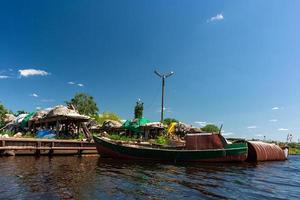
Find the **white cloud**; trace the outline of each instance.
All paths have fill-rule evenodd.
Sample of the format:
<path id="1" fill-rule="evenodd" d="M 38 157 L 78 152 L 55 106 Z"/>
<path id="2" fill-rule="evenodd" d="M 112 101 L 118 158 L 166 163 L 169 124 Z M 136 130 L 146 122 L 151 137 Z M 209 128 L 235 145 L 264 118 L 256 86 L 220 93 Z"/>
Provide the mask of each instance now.
<path id="1" fill-rule="evenodd" d="M 256 129 L 258 127 L 254 125 L 246 127 L 249 129 Z"/>
<path id="2" fill-rule="evenodd" d="M 236 133 L 230 132 L 226 132 L 221 134 L 224 136 L 234 135 Z"/>
<path id="3" fill-rule="evenodd" d="M 67 83 L 70 85 L 76 85 L 80 87 L 83 87 L 84 85 L 85 84 L 79 83 L 77 84 L 76 82 L 70 81 Z"/>
<path id="4" fill-rule="evenodd" d="M 224 17 L 222 13 L 217 14 L 216 16 L 214 16 L 207 20 L 207 22 L 219 21 L 224 20 Z"/>
<path id="5" fill-rule="evenodd" d="M 278 107 L 273 107 L 272 110 L 277 110 L 281 108 Z"/>
<path id="6" fill-rule="evenodd" d="M 24 69 L 22 70 L 18 70 L 18 73 L 19 71 L 21 77 L 36 76 L 44 76 L 49 75 L 51 74 L 43 70 L 35 69 Z"/>
<path id="7" fill-rule="evenodd" d="M 171 113 L 173 112 L 171 108 L 164 107 L 163 110 L 164 112 Z M 156 112 L 160 113 L 161 112 L 161 108 L 156 111 Z M 140 99 L 139 98 L 139 100 L 140 100 Z"/>
<path id="8" fill-rule="evenodd" d="M 272 119 L 268 121 L 272 122 L 277 122 L 279 120 L 275 119 Z"/>
<path id="9" fill-rule="evenodd" d="M 41 110 L 42 108 L 38 106 L 37 105 L 36 110 Z"/>
<path id="10" fill-rule="evenodd" d="M 35 93 L 31 94 L 30 95 L 30 96 L 38 98 L 36 97 L 39 97 L 39 95 Z"/>
<path id="11" fill-rule="evenodd" d="M 279 128 L 278 131 L 288 131 L 290 129 L 284 128 Z"/>
<path id="12" fill-rule="evenodd" d="M 256 134 L 255 136 L 259 137 L 263 137 L 263 135 L 261 134 Z"/>
<path id="13" fill-rule="evenodd" d="M 208 124 L 207 122 L 203 121 L 196 121 L 193 123 L 197 124 L 202 127 Z"/>
<path id="14" fill-rule="evenodd" d="M 203 121 L 196 121 L 193 123 L 200 124 L 207 124 L 207 122 Z"/>
<path id="15" fill-rule="evenodd" d="M 7 79 L 11 77 L 4 75 L 0 75 L 0 79 Z"/>

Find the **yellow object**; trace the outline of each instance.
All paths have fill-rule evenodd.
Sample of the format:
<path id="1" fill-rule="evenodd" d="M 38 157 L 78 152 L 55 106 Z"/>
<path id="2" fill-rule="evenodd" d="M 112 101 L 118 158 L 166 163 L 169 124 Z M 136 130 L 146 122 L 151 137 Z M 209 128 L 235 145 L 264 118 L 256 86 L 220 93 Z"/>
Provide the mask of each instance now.
<path id="1" fill-rule="evenodd" d="M 175 128 L 177 124 L 177 122 L 172 122 L 169 127 L 167 131 L 167 134 L 170 135 L 174 134 L 175 132 Z"/>

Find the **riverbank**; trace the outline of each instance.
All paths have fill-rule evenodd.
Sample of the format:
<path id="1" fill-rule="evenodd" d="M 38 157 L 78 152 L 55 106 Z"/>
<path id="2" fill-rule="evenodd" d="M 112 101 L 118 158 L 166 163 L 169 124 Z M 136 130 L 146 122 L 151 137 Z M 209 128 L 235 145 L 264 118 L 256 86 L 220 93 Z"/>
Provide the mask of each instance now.
<path id="1" fill-rule="evenodd" d="M 289 150 L 289 154 L 292 155 L 300 155 L 300 148 L 296 148 L 290 147 Z"/>

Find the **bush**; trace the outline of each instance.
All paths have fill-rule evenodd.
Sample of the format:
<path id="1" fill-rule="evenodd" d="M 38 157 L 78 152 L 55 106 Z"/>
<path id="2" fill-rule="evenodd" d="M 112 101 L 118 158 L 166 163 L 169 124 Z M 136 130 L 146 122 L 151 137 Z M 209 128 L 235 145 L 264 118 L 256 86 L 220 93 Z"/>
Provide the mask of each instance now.
<path id="1" fill-rule="evenodd" d="M 131 137 L 123 135 L 115 134 L 116 133 L 109 135 L 108 138 L 112 139 L 110 140 L 114 140 L 129 141 L 136 141 L 137 139 L 137 137 L 135 136 Z"/>
<path id="2" fill-rule="evenodd" d="M 77 93 L 71 100 L 66 102 L 67 105 L 73 105 L 77 109 L 80 114 L 82 114 L 90 116 L 97 115 L 97 114 L 99 110 L 95 101 L 93 97 L 87 94 L 83 93 Z"/>
<path id="3" fill-rule="evenodd" d="M 167 145 L 169 143 L 169 139 L 164 135 L 160 135 L 162 136 L 158 136 L 158 137 L 155 141 L 156 144 L 163 145 Z"/>
<path id="4" fill-rule="evenodd" d="M 3 131 L 1 132 L 0 133 L 1 135 L 5 135 L 6 134 L 10 137 L 11 137 L 16 133 L 9 131 Z"/>
<path id="5" fill-rule="evenodd" d="M 215 125 L 213 124 L 209 124 L 200 129 L 203 131 L 210 133 L 218 133 L 219 132 L 219 128 Z"/>
<path id="6" fill-rule="evenodd" d="M 171 123 L 176 122 L 178 123 L 179 121 L 177 119 L 173 118 L 166 118 L 163 120 L 163 124 L 169 126 Z"/>
<path id="7" fill-rule="evenodd" d="M 8 111 L 1 103 L 0 106 L 0 128 L 5 125 L 4 120 L 5 114 L 9 113 L 8 112 Z"/>
<path id="8" fill-rule="evenodd" d="M 143 116 L 143 108 L 144 110 L 143 104 L 139 99 L 136 103 L 136 105 L 134 109 L 134 117 L 135 119 L 140 118 L 144 117 Z"/>
<path id="9" fill-rule="evenodd" d="M 112 120 L 116 121 L 121 122 L 121 117 L 119 117 L 116 113 L 110 112 L 103 112 L 103 113 L 98 115 L 94 115 L 93 117 L 97 122 L 98 123 L 102 125 L 104 121 L 108 120 Z"/>
<path id="10" fill-rule="evenodd" d="M 22 136 L 25 138 L 36 138 L 36 135 L 34 133 L 30 132 L 26 132 L 26 134 Z"/>

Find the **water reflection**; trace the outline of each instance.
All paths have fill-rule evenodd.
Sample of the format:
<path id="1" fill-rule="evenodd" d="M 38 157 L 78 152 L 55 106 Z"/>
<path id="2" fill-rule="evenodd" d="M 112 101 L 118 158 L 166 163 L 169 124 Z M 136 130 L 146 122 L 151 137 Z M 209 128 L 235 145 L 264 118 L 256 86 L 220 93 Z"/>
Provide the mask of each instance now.
<path id="1" fill-rule="evenodd" d="M 176 198 L 201 199 L 241 199 L 258 198 L 271 199 L 275 198 L 284 199 L 289 199 L 298 198 L 300 189 L 300 167 L 300 156 L 293 156 L 286 162 L 276 162 L 252 164 L 246 163 L 205 164 L 189 163 L 174 164 L 168 163 L 158 163 L 135 161 L 116 160 L 112 159 L 95 157 L 42 157 L 38 158 L 32 157 L 18 157 L 0 158 L 0 182 L 4 183 L 0 189 L 0 199 L 113 199 L 172 199 Z"/>

